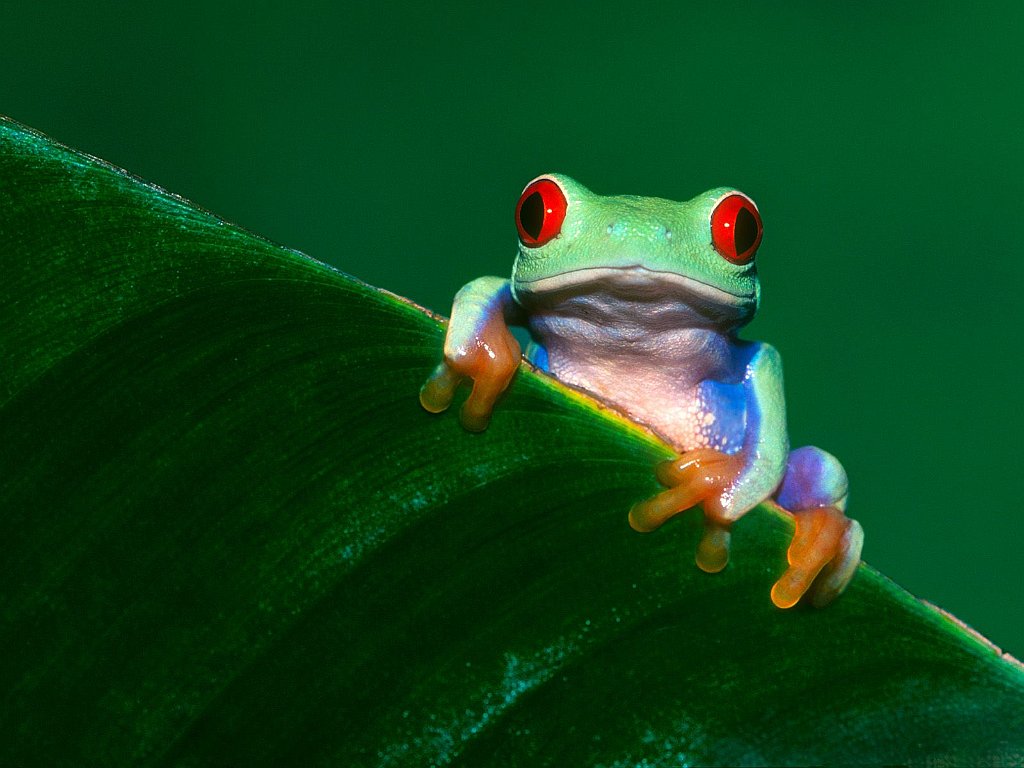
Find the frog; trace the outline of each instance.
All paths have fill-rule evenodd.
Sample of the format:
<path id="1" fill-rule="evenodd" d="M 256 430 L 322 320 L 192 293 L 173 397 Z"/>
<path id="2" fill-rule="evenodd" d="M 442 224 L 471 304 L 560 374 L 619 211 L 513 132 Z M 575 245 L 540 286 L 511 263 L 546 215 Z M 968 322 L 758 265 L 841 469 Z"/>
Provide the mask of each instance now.
<path id="1" fill-rule="evenodd" d="M 522 364 L 523 351 L 511 328 L 525 328 L 529 338 L 525 358 L 529 365 L 615 409 L 663 439 L 676 454 L 653 469 L 664 490 L 634 504 L 625 517 L 634 531 L 648 534 L 688 509 L 701 509 L 703 527 L 694 557 L 697 567 L 716 574 L 728 566 L 733 523 L 762 502 L 774 503 L 795 520 L 786 565 L 769 591 L 772 602 L 782 610 L 801 604 L 825 607 L 843 592 L 855 575 L 865 538 L 860 524 L 846 515 L 849 481 L 843 466 L 832 454 L 814 446 L 789 448 L 781 357 L 770 343 L 741 339 L 738 332 L 753 319 L 762 298 L 755 257 L 764 235 L 760 210 L 750 197 L 733 187 L 715 187 L 685 202 L 631 195 L 600 196 L 565 174 L 549 173 L 534 178 L 524 187 L 514 210 L 519 242 L 510 279 L 487 275 L 471 281 L 455 294 L 441 360 L 419 391 L 420 405 L 433 414 L 448 409 L 460 384 L 472 384 L 459 416 L 463 427 L 477 433 L 488 427 L 495 405 Z"/>

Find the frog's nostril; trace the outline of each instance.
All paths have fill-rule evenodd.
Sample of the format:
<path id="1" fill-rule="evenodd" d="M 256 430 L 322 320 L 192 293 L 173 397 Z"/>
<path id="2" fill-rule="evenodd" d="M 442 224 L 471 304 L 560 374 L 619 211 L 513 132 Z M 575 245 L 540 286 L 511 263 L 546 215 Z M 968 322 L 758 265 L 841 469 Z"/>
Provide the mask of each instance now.
<path id="1" fill-rule="evenodd" d="M 626 223 L 619 221 L 621 222 L 613 222 L 608 224 L 606 231 L 608 235 L 617 236 L 622 236 L 626 231 Z"/>

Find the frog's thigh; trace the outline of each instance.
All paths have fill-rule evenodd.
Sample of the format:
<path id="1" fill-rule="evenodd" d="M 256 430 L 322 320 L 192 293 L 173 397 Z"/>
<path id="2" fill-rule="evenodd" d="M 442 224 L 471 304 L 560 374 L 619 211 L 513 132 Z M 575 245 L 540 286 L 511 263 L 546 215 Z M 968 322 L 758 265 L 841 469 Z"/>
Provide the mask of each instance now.
<path id="1" fill-rule="evenodd" d="M 788 511 L 805 510 L 829 506 L 845 511 L 848 491 L 848 481 L 846 473 L 839 461 L 832 454 L 813 446 L 797 448 L 789 454 L 783 480 L 775 494 L 776 501 Z"/>

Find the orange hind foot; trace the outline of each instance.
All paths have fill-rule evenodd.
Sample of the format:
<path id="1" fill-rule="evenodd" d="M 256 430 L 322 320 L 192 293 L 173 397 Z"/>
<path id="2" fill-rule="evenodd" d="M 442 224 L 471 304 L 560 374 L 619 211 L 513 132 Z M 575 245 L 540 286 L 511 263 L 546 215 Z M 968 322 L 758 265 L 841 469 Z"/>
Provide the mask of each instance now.
<path id="1" fill-rule="evenodd" d="M 771 590 L 771 600 L 780 608 L 792 608 L 806 593 L 814 607 L 823 607 L 836 598 L 852 579 L 859 563 L 863 540 L 863 530 L 857 521 L 849 519 L 835 505 L 794 512 L 796 523 L 796 531 L 787 552 L 789 567 Z"/>

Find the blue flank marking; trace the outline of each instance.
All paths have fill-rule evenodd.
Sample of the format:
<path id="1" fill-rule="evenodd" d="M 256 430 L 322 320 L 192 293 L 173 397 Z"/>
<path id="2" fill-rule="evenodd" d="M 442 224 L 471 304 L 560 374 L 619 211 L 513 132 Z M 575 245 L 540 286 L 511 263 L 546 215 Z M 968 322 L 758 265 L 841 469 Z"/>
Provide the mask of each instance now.
<path id="1" fill-rule="evenodd" d="M 747 394 L 742 383 L 728 384 L 711 380 L 705 380 L 699 385 L 701 399 L 705 408 L 714 414 L 715 420 L 709 429 L 712 447 L 717 447 L 721 438 L 727 439 L 724 452 L 732 455 L 742 448 L 746 429 L 746 421 L 752 414 L 747 407 Z"/>
<path id="2" fill-rule="evenodd" d="M 546 348 L 535 341 L 531 341 L 527 346 L 525 353 L 527 359 L 537 368 L 545 372 L 550 372 L 548 354 Z"/>

